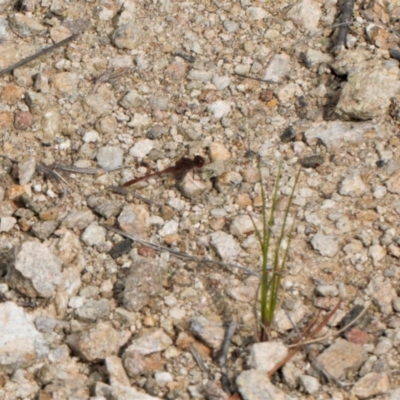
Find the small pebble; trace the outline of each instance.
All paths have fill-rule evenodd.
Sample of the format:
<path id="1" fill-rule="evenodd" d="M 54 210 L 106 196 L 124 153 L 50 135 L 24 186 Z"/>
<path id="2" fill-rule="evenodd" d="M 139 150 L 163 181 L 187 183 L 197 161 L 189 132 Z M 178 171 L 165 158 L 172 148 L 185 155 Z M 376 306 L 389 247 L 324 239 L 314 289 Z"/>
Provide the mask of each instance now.
<path id="1" fill-rule="evenodd" d="M 33 123 L 33 117 L 31 113 L 29 112 L 19 112 L 15 114 L 14 123 L 15 128 L 19 130 L 25 130 L 29 128 Z"/>
<path id="2" fill-rule="evenodd" d="M 97 160 L 100 167 L 106 169 L 112 169 L 120 167 L 123 165 L 123 151 L 121 148 L 112 146 L 106 146 L 100 148 L 97 154 Z"/>

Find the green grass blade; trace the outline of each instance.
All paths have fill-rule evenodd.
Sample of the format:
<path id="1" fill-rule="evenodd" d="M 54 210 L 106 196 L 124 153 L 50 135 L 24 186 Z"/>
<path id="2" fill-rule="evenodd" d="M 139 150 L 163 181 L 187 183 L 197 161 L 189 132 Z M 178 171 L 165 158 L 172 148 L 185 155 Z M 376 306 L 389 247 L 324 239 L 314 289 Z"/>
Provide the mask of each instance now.
<path id="1" fill-rule="evenodd" d="M 301 170 L 298 171 L 289 197 L 289 201 L 285 211 L 281 229 L 275 246 L 272 263 L 272 270 L 269 274 L 267 263 L 268 263 L 268 255 L 271 243 L 272 229 L 274 222 L 274 218 L 277 206 L 279 182 L 281 177 L 281 165 L 277 174 L 272 197 L 272 203 L 269 218 L 267 223 L 265 210 L 266 206 L 265 192 L 262 186 L 263 216 L 263 243 L 261 247 L 263 256 L 262 274 L 261 283 L 260 315 L 261 319 L 261 340 L 268 339 L 268 333 L 265 329 L 269 329 L 273 322 L 278 301 L 281 282 L 286 267 L 295 220 L 294 218 L 289 233 L 287 246 L 283 254 L 282 260 L 280 260 L 281 248 L 285 235 L 287 222 L 295 191 L 299 178 Z"/>

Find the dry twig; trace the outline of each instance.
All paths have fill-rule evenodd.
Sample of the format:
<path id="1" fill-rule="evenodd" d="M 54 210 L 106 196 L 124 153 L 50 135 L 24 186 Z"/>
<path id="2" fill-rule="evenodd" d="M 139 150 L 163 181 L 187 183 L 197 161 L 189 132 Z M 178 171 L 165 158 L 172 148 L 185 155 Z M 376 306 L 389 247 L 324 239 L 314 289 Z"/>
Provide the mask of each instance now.
<path id="1" fill-rule="evenodd" d="M 252 77 L 247 75 L 236 73 L 234 71 L 233 75 L 237 76 L 242 78 L 249 79 L 253 80 L 270 84 L 276 84 L 278 83 L 270 80 L 265 80 L 261 78 L 256 77 Z"/>
<path id="2" fill-rule="evenodd" d="M 218 360 L 220 368 L 224 368 L 226 366 L 228 350 L 229 348 L 230 342 L 234 333 L 236 329 L 237 325 L 235 321 L 231 321 L 226 331 L 224 340 L 221 349 L 220 355 Z"/>
<path id="3" fill-rule="evenodd" d="M 335 53 L 340 53 L 344 48 L 346 44 L 347 36 L 349 28 L 349 24 L 353 14 L 354 0 L 344 0 L 343 4 L 343 8 L 342 19 L 341 24 L 339 28 L 337 42 L 335 49 Z"/>
<path id="4" fill-rule="evenodd" d="M 302 345 L 306 345 L 315 343 L 331 339 L 338 336 L 344 332 L 352 326 L 359 320 L 362 318 L 367 311 L 371 303 L 367 303 L 367 304 L 363 310 L 363 311 L 359 313 L 356 317 L 345 326 L 333 334 L 329 334 L 322 337 L 311 340 L 304 341 Z M 289 347 L 295 347 L 295 345 L 292 345 L 287 347 L 291 348 Z"/>
<path id="5" fill-rule="evenodd" d="M 192 355 L 196 361 L 199 367 L 202 371 L 207 373 L 207 374 L 211 375 L 203 360 L 203 359 L 200 354 L 192 344 L 189 348 L 190 351 Z"/>
<path id="6" fill-rule="evenodd" d="M 112 81 L 122 76 L 127 74 L 133 69 L 129 68 L 123 68 L 117 71 L 116 72 L 112 66 L 97 77 L 95 83 L 93 87 L 90 91 L 89 94 L 95 94 L 98 89 L 101 83 Z"/>
<path id="7" fill-rule="evenodd" d="M 130 239 L 145 246 L 152 248 L 158 251 L 163 251 L 168 252 L 172 255 L 178 258 L 185 259 L 205 264 L 212 264 L 221 266 L 228 269 L 230 267 L 232 267 L 241 270 L 247 274 L 260 278 L 259 274 L 240 265 L 239 264 L 222 262 L 201 257 L 192 256 L 172 249 L 167 247 L 156 244 L 134 236 L 124 232 L 116 228 L 110 226 L 106 224 L 100 224 L 107 229 L 122 236 Z"/>
<path id="8" fill-rule="evenodd" d="M 30 56 L 27 57 L 8 67 L 0 71 L 0 77 L 32 61 L 61 47 L 67 44 L 77 38 L 82 31 L 75 33 L 65 39 L 39 51 Z"/>
<path id="9" fill-rule="evenodd" d="M 334 314 L 335 314 L 341 303 L 340 299 L 337 304 L 325 317 L 321 322 L 316 328 L 312 330 L 315 324 L 315 320 L 306 328 L 305 332 L 303 332 L 301 336 L 304 337 L 306 332 L 311 331 L 308 338 L 312 338 L 316 336 L 327 324 Z M 269 380 L 274 374 L 294 356 L 297 352 L 301 350 L 305 344 L 305 342 L 299 342 L 287 355 L 287 356 L 273 367 L 268 373 Z"/>

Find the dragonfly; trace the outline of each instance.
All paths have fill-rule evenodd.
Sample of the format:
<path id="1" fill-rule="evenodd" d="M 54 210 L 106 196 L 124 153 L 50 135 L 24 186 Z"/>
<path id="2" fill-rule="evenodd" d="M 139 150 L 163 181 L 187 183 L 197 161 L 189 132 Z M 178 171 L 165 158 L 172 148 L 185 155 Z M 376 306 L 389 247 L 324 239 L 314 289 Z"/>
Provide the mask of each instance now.
<path id="1" fill-rule="evenodd" d="M 176 162 L 175 165 L 169 167 L 163 170 L 148 174 L 125 182 L 122 186 L 125 187 L 129 186 L 141 181 L 149 179 L 151 177 L 158 176 L 164 174 L 171 174 L 180 177 L 184 175 L 189 171 L 198 169 L 202 168 L 205 164 L 205 160 L 201 155 L 197 155 L 192 159 L 185 157 L 183 157 Z"/>

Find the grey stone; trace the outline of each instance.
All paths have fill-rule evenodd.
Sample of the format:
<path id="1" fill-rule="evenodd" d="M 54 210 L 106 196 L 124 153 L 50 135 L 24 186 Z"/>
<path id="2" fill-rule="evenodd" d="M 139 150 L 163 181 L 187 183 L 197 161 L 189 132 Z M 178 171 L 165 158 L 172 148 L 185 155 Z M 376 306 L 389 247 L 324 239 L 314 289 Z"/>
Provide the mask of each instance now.
<path id="1" fill-rule="evenodd" d="M 102 216 L 107 219 L 117 216 L 120 212 L 123 206 L 123 202 L 113 201 L 108 201 L 101 197 L 89 196 L 87 200 L 88 206 L 93 209 Z"/>
<path id="2" fill-rule="evenodd" d="M 82 138 L 85 143 L 95 143 L 99 141 L 100 140 L 100 136 L 98 132 L 95 130 L 86 131 Z"/>
<path id="3" fill-rule="evenodd" d="M 363 48 L 353 49 L 348 51 L 342 52 L 338 55 L 330 65 L 336 74 L 341 75 L 349 75 L 350 71 L 354 70 L 359 66 L 364 64 L 372 58 L 370 51 Z"/>
<path id="4" fill-rule="evenodd" d="M 212 77 L 212 73 L 208 71 L 202 71 L 193 69 L 188 73 L 187 78 L 190 80 L 196 81 L 200 81 L 204 83 L 207 82 L 211 81 Z"/>
<path id="5" fill-rule="evenodd" d="M 327 284 L 323 285 L 318 285 L 316 288 L 316 293 L 321 296 L 328 297 L 334 297 L 338 296 L 338 292 L 339 293 L 336 285 L 332 284 Z"/>
<path id="6" fill-rule="evenodd" d="M 87 226 L 82 235 L 81 238 L 84 243 L 89 246 L 94 246 L 99 245 L 105 242 L 106 238 L 106 229 L 103 227 L 98 225 L 97 222 L 93 222 Z"/>
<path id="7" fill-rule="evenodd" d="M 151 396 L 149 395 L 138 391 L 132 387 L 118 384 L 114 384 L 116 385 L 112 386 L 111 398 L 121 400 L 162 400 L 158 397 Z"/>
<path id="8" fill-rule="evenodd" d="M 165 266 L 156 260 L 141 258 L 136 260 L 135 260 L 130 273 L 126 279 L 125 283 L 125 287 L 123 295 L 123 303 L 125 308 L 130 311 L 139 311 L 148 304 L 152 298 L 159 296 L 163 290 L 163 282 L 166 271 Z"/>
<path id="9" fill-rule="evenodd" d="M 395 297 L 392 302 L 393 304 L 393 309 L 398 313 L 400 313 L 400 297 Z"/>
<path id="10" fill-rule="evenodd" d="M 388 354 L 391 349 L 393 348 L 393 344 L 391 340 L 389 338 L 383 337 L 381 338 L 380 338 L 376 346 L 375 350 L 375 354 L 380 355 Z"/>
<path id="11" fill-rule="evenodd" d="M 140 113 L 135 113 L 127 125 L 132 128 L 148 127 L 151 123 L 152 121 L 150 117 L 146 114 Z"/>
<path id="12" fill-rule="evenodd" d="M 115 133 L 117 130 L 117 126 L 118 128 L 117 122 L 114 116 L 110 115 L 107 115 L 97 120 L 95 127 L 102 135 L 108 134 L 110 135 Z"/>
<path id="13" fill-rule="evenodd" d="M 32 225 L 31 231 L 33 235 L 40 239 L 44 240 L 49 238 L 54 232 L 57 228 L 59 224 L 57 221 L 41 221 Z"/>
<path id="14" fill-rule="evenodd" d="M 301 375 L 299 378 L 300 382 L 304 389 L 308 394 L 313 394 L 315 393 L 319 390 L 320 386 L 318 379 L 312 376 L 306 375 Z"/>
<path id="15" fill-rule="evenodd" d="M 278 54 L 273 56 L 270 61 L 263 78 L 264 80 L 271 81 L 277 83 L 281 82 L 286 75 L 290 72 L 290 61 L 291 63 L 290 57 L 286 54 Z"/>
<path id="16" fill-rule="evenodd" d="M 156 95 L 158 96 L 153 96 L 150 100 L 150 106 L 153 111 L 158 110 L 165 111 L 168 109 L 170 102 L 169 98 L 166 96 Z"/>
<path id="17" fill-rule="evenodd" d="M 13 288 L 30 297 L 42 297 L 49 298 L 53 295 L 57 287 L 61 282 L 61 260 L 56 256 L 43 244 L 31 241 L 22 244 L 16 251 L 14 263 L 10 265 L 7 277 L 8 284 Z"/>
<path id="18" fill-rule="evenodd" d="M 133 325 L 136 324 L 137 320 L 137 314 L 136 314 L 125 309 L 121 307 L 119 307 L 115 309 L 114 313 L 115 315 L 115 319 L 119 321 L 123 324 L 129 325 Z"/>
<path id="19" fill-rule="evenodd" d="M 317 357 L 315 366 L 336 379 L 339 380 L 345 379 L 348 372 L 356 372 L 361 366 L 364 361 L 364 351 L 363 346 L 349 342 L 343 339 L 337 339 L 332 345 Z"/>
<path id="20" fill-rule="evenodd" d="M 121 148 L 113 146 L 106 146 L 102 147 L 98 150 L 97 157 L 97 161 L 100 167 L 106 169 L 114 169 L 123 166 L 123 151 Z"/>
<path id="21" fill-rule="evenodd" d="M 172 345 L 173 343 L 172 339 L 161 329 L 158 329 L 153 332 L 142 336 L 133 340 L 126 350 L 128 352 L 136 351 L 144 355 L 150 354 L 163 351 Z"/>
<path id="22" fill-rule="evenodd" d="M 240 373 L 236 380 L 238 387 L 240 393 L 244 400 L 285 400 L 286 398 L 284 392 L 274 386 L 269 380 L 265 371 L 247 370 Z"/>
<path id="23" fill-rule="evenodd" d="M 9 39 L 11 35 L 11 33 L 9 23 L 6 19 L 0 18 L 0 41 L 4 41 Z M 0 10 L 2 6 L 2 5 L 0 2 Z"/>
<path id="24" fill-rule="evenodd" d="M 385 257 L 387 253 L 386 248 L 380 245 L 373 245 L 369 247 L 369 254 L 372 260 L 374 266 L 378 266 L 381 261 L 384 260 Z"/>
<path id="25" fill-rule="evenodd" d="M 373 60 L 357 65 L 354 69 L 350 70 L 348 75 L 347 82 L 343 89 L 338 103 L 336 107 L 336 111 L 342 118 L 351 119 L 368 120 L 380 116 L 385 115 L 390 105 L 390 100 L 400 89 L 400 85 L 398 79 L 398 63 L 391 60 L 386 61 L 378 60 Z"/>
<path id="26" fill-rule="evenodd" d="M 61 128 L 62 120 L 61 116 L 56 108 L 51 108 L 45 112 L 42 117 L 41 121 L 41 125 L 43 132 L 43 136 L 42 140 L 46 143 L 51 143 L 54 139 L 60 132 Z"/>
<path id="27" fill-rule="evenodd" d="M 378 395 L 386 394 L 390 389 L 390 383 L 388 375 L 385 373 L 381 373 L 371 372 L 360 379 L 356 382 L 351 391 L 351 394 L 356 396 L 360 399 L 368 399 Z"/>
<path id="28" fill-rule="evenodd" d="M 321 52 L 321 51 L 310 48 L 305 51 L 305 52 L 303 56 L 305 62 L 307 66 L 311 68 L 323 63 L 329 63 L 332 59 L 332 58 L 329 54 Z"/>
<path id="29" fill-rule="evenodd" d="M 95 218 L 94 214 L 89 210 L 85 210 L 81 211 L 73 211 L 68 214 L 64 219 L 61 224 L 64 227 L 71 229 L 77 228 L 78 229 L 83 229 L 87 227 Z"/>
<path id="30" fill-rule="evenodd" d="M 109 301 L 106 299 L 99 300 L 88 300 L 84 302 L 84 304 L 75 310 L 75 316 L 79 319 L 83 321 L 90 322 L 95 322 L 100 319 L 107 317 L 109 314 L 111 309 Z"/>
<path id="31" fill-rule="evenodd" d="M 232 106 L 231 102 L 221 100 L 217 100 L 209 105 L 208 107 L 208 111 L 213 117 L 214 118 L 219 120 L 225 117 L 231 112 L 231 108 Z"/>
<path id="32" fill-rule="evenodd" d="M 229 229 L 231 234 L 237 237 L 241 238 L 246 237 L 251 234 L 255 231 L 255 225 L 258 230 L 262 229 L 262 223 L 259 218 L 252 217 L 252 218 L 248 215 L 240 215 L 235 217 L 231 224 Z"/>
<path id="33" fill-rule="evenodd" d="M 35 320 L 35 325 L 38 331 L 41 332 L 45 333 L 49 333 L 53 332 L 59 321 L 57 319 L 44 317 L 37 317 Z"/>
<path id="34" fill-rule="evenodd" d="M 2 55 L 0 62 L 0 68 L 5 68 L 36 52 L 41 49 L 39 45 L 35 45 L 23 43 L 17 43 L 7 42 L 5 43 L 0 43 L 0 51 Z"/>
<path id="35" fill-rule="evenodd" d="M 369 187 L 365 184 L 359 174 L 351 174 L 342 181 L 340 186 L 339 193 L 344 196 L 357 197 L 361 197 L 369 191 Z"/>
<path id="36" fill-rule="evenodd" d="M 289 361 L 282 368 L 282 376 L 284 381 L 288 386 L 292 390 L 297 388 L 298 386 L 298 380 L 301 374 L 301 370 L 295 366 L 293 362 Z"/>
<path id="37" fill-rule="evenodd" d="M 355 122 L 329 121 L 325 122 L 317 122 L 312 124 L 310 128 L 305 131 L 304 135 L 306 140 L 309 145 L 316 145 L 319 140 L 326 146 L 326 148 L 330 151 L 336 150 L 346 145 L 353 144 L 360 144 L 365 138 L 365 136 L 369 131 L 377 129 L 375 124 L 363 122 Z"/>
<path id="38" fill-rule="evenodd" d="M 365 291 L 367 295 L 371 297 L 378 306 L 380 310 L 384 315 L 390 315 L 393 311 L 392 305 L 393 299 L 395 299 L 397 294 L 395 288 L 393 287 L 390 279 L 379 276 L 378 277 L 372 278 L 367 287 Z"/>
<path id="39" fill-rule="evenodd" d="M 135 109 L 143 106 L 145 99 L 134 90 L 130 90 L 119 102 L 120 105 L 126 109 L 130 109 L 131 108 Z"/>
<path id="40" fill-rule="evenodd" d="M 320 231 L 318 231 L 311 240 L 311 244 L 314 250 L 317 250 L 321 255 L 329 257 L 333 257 L 340 251 L 339 244 L 336 237 L 331 235 L 325 235 Z"/>
<path id="41" fill-rule="evenodd" d="M 31 113 L 34 114 L 43 114 L 46 110 L 48 108 L 49 102 L 49 98 L 53 97 L 48 94 L 46 95 L 32 91 L 27 91 L 24 95 L 25 101 L 28 106 Z M 36 79 L 35 81 L 35 86 L 36 84 Z"/>
<path id="42" fill-rule="evenodd" d="M 322 13 L 321 14 L 320 4 L 311 0 L 301 0 L 295 3 L 293 7 L 288 11 L 287 16 L 293 23 L 304 28 L 310 32 L 317 30 L 318 26 Z"/>
<path id="43" fill-rule="evenodd" d="M 139 42 L 143 36 L 143 31 L 139 24 L 137 20 L 136 21 L 127 23 L 119 27 L 113 32 L 112 36 L 112 40 L 115 46 L 120 49 L 127 49 L 132 50 L 136 48 Z"/>
<path id="44" fill-rule="evenodd" d="M 7 10 L 7 8 L 11 6 L 13 3 L 13 1 L 11 0 L 0 0 L 0 12 L 2 13 Z"/>
<path id="45" fill-rule="evenodd" d="M 27 399 L 34 398 L 39 391 L 39 387 L 37 383 L 33 380 L 29 379 L 30 377 L 23 368 L 16 370 L 11 377 L 11 380 L 6 383 L 4 387 L 9 398 L 20 399 Z"/>
<path id="46" fill-rule="evenodd" d="M 246 13 L 250 19 L 251 20 L 255 21 L 259 21 L 267 17 L 268 15 L 267 11 L 260 7 L 249 7 L 248 9 L 247 7 Z"/>
<path id="47" fill-rule="evenodd" d="M 24 37 L 28 37 L 42 33 L 45 29 L 45 27 L 35 20 L 23 14 L 19 13 L 13 13 L 10 17 L 10 25 L 12 30 L 19 36 Z"/>
<path id="48" fill-rule="evenodd" d="M 275 323 L 277 328 L 279 332 L 284 332 L 293 329 L 293 323 L 298 324 L 306 315 L 308 311 L 307 307 L 303 303 L 302 301 L 296 301 L 293 307 L 286 311 L 282 309 L 278 310 L 275 315 Z M 288 314 L 291 318 L 289 320 Z"/>
<path id="49" fill-rule="evenodd" d="M 138 141 L 137 141 L 131 149 L 130 148 L 129 154 L 134 157 L 143 158 L 148 155 L 155 145 L 154 141 L 149 139 L 142 139 Z"/>
<path id="50" fill-rule="evenodd" d="M 268 372 L 277 364 L 281 361 L 286 357 L 288 353 L 288 349 L 282 342 L 276 341 L 269 342 L 262 342 L 251 345 L 250 349 L 249 362 L 251 368 Z"/>
<path id="51" fill-rule="evenodd" d="M 67 345 L 84 360 L 90 362 L 97 362 L 106 358 L 117 354 L 120 346 L 119 343 L 119 336 L 117 331 L 112 327 L 111 323 L 101 321 L 88 329 L 80 332 L 71 334 L 67 338 Z"/>
<path id="52" fill-rule="evenodd" d="M 145 237 L 150 229 L 149 218 L 150 217 L 148 208 L 142 205 L 126 204 L 122 210 L 118 218 L 118 222 L 120 226 L 123 231 L 133 235 L 137 235 L 141 237 Z"/>
<path id="53" fill-rule="evenodd" d="M 17 222 L 16 218 L 8 216 L 4 216 L 0 218 L 0 232 L 8 232 L 12 230 L 16 224 Z"/>
<path id="54" fill-rule="evenodd" d="M 223 24 L 224 24 L 225 29 L 230 33 L 232 33 L 236 32 L 239 27 L 239 24 L 237 22 L 230 20 L 225 20 Z"/>
<path id="55" fill-rule="evenodd" d="M 209 346 L 215 350 L 219 349 L 222 343 L 225 334 L 225 330 L 222 324 L 216 322 L 208 319 L 204 317 L 195 317 L 190 319 L 190 329 L 193 334 L 200 339 Z"/>
<path id="56" fill-rule="evenodd" d="M 111 398 L 112 392 L 111 386 L 104 383 L 100 381 L 97 381 L 94 386 L 94 395 L 101 400 Z"/>
<path id="57" fill-rule="evenodd" d="M 233 261 L 238 255 L 240 251 L 240 246 L 235 240 L 232 236 L 222 231 L 218 231 L 211 234 L 210 237 L 211 241 L 210 242 L 211 246 L 214 248 L 218 255 L 223 261 L 228 262 Z"/>
<path id="58" fill-rule="evenodd" d="M 36 362 L 47 355 L 49 350 L 46 342 L 42 334 L 37 331 L 32 321 L 32 317 L 21 308 L 10 302 L 0 303 L 0 370 L 9 374 L 19 368 L 25 368 Z"/>
<path id="59" fill-rule="evenodd" d="M 110 356 L 105 359 L 105 363 L 110 383 L 112 387 L 117 384 L 125 386 L 130 386 L 130 383 L 123 366 L 122 361 L 118 356 Z"/>
<path id="60" fill-rule="evenodd" d="M 48 77 L 42 73 L 39 72 L 35 77 L 34 82 L 34 87 L 33 85 L 34 90 L 40 91 L 42 94 L 46 94 L 46 96 L 36 96 L 32 94 L 32 109 L 29 110 L 33 113 L 39 113 L 39 105 L 43 112 L 46 109 L 42 107 L 44 107 L 47 102 L 48 104 L 53 97 L 49 94 L 50 88 Z M 26 99 L 27 105 L 31 107 L 29 99 Z M 28 92 L 27 96 L 29 97 L 32 92 Z M 36 95 L 40 95 L 37 92 Z"/>
<path id="61" fill-rule="evenodd" d="M 143 354 L 139 350 L 127 348 L 124 352 L 123 357 L 123 364 L 125 369 L 127 373 L 130 377 L 134 378 L 144 373 L 145 373 L 147 367 L 145 358 Z"/>
<path id="62" fill-rule="evenodd" d="M 94 94 L 89 94 L 85 96 L 82 100 L 83 105 L 85 109 L 89 111 L 94 118 L 98 118 L 106 115 L 112 113 L 116 100 L 113 91 L 109 90 L 105 87 L 100 87 L 98 91 Z"/>
<path id="63" fill-rule="evenodd" d="M 226 88 L 230 85 L 231 81 L 231 78 L 228 76 L 218 76 L 214 75 L 212 79 L 212 83 L 213 83 L 217 90 L 222 90 Z"/>
<path id="64" fill-rule="evenodd" d="M 163 386 L 164 386 L 168 383 L 173 381 L 173 376 L 168 372 L 156 372 L 154 376 L 155 379 L 157 384 L 162 387 Z"/>
<path id="65" fill-rule="evenodd" d="M 68 72 L 60 72 L 53 77 L 51 84 L 55 91 L 55 96 L 58 98 L 62 98 L 72 102 L 76 100 L 78 96 L 78 88 L 79 78 L 77 74 Z"/>

